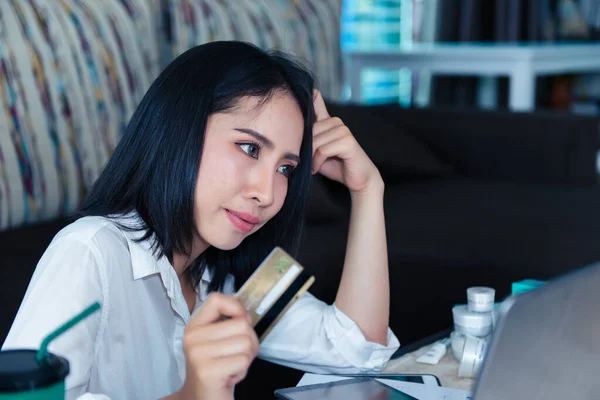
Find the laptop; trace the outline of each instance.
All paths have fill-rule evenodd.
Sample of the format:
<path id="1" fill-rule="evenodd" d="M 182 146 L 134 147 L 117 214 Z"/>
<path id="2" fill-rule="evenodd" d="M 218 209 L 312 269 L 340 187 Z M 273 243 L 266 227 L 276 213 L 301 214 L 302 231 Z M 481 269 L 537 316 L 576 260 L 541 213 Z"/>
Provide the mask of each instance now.
<path id="1" fill-rule="evenodd" d="M 539 289 L 507 299 L 502 306 L 502 317 L 491 342 L 474 391 L 474 400 L 539 399 L 600 399 L 600 263 L 570 273 L 550 282 Z"/>

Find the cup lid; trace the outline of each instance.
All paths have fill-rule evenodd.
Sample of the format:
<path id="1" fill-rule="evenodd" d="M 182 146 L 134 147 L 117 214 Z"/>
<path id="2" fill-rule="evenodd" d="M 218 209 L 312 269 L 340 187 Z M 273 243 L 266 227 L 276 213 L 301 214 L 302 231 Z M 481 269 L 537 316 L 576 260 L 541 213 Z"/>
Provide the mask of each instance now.
<path id="1" fill-rule="evenodd" d="M 41 365 L 36 361 L 36 350 L 12 350 L 0 351 L 0 392 L 10 392 L 30 390 L 39 388 L 49 386 L 65 379 L 69 372 L 69 364 L 66 359 L 49 353 L 47 361 Z"/>

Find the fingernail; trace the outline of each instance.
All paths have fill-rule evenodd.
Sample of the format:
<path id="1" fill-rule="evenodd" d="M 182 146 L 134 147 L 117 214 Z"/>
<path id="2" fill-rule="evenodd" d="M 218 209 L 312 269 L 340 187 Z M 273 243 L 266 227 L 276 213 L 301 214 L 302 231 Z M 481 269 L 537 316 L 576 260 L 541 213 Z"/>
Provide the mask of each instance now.
<path id="1" fill-rule="evenodd" d="M 252 322 L 252 318 L 250 314 L 246 314 L 248 322 L 251 324 Z"/>

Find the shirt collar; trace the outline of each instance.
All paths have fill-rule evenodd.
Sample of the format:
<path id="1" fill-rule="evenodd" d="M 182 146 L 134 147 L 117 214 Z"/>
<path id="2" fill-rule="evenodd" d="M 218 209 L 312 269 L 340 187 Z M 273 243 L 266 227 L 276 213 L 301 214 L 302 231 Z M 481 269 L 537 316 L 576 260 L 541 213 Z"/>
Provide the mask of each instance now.
<path id="1" fill-rule="evenodd" d="M 211 269 L 207 268 L 205 268 L 202 275 L 201 280 L 203 282 L 207 284 L 210 283 L 213 277 L 213 273 Z"/>
<path id="2" fill-rule="evenodd" d="M 164 256 L 157 259 L 152 249 L 152 245 L 154 237 L 142 240 L 145 233 L 143 230 L 130 230 L 125 228 L 138 228 L 143 225 L 143 221 L 137 212 L 133 211 L 124 215 L 112 216 L 108 217 L 116 223 L 118 227 L 126 238 L 129 250 L 134 281 L 154 274 L 159 274 L 161 270 L 160 266 L 166 263 L 170 266 L 168 259 Z"/>
<path id="3" fill-rule="evenodd" d="M 129 247 L 134 280 L 141 279 L 154 274 L 160 274 L 169 268 L 170 272 L 174 272 L 172 264 L 165 255 L 157 259 L 153 251 L 152 245 L 154 240 L 154 236 L 144 240 L 141 240 L 145 233 L 144 231 L 133 231 L 120 228 L 126 238 Z M 121 225 L 128 227 L 137 227 L 144 223 L 136 211 L 110 218 L 114 221 Z M 206 267 L 201 278 L 201 283 L 209 284 L 213 277 L 213 271 Z"/>

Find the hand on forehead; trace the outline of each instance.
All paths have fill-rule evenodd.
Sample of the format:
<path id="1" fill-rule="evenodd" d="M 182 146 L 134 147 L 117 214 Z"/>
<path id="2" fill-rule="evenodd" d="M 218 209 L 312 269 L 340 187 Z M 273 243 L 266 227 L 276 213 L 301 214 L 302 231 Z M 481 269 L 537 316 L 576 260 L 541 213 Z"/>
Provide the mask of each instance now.
<path id="1" fill-rule="evenodd" d="M 325 119 L 330 118 L 330 116 L 326 108 L 324 100 L 319 90 L 315 89 L 313 91 L 313 97 L 316 120 L 316 121 L 320 121 Z"/>

